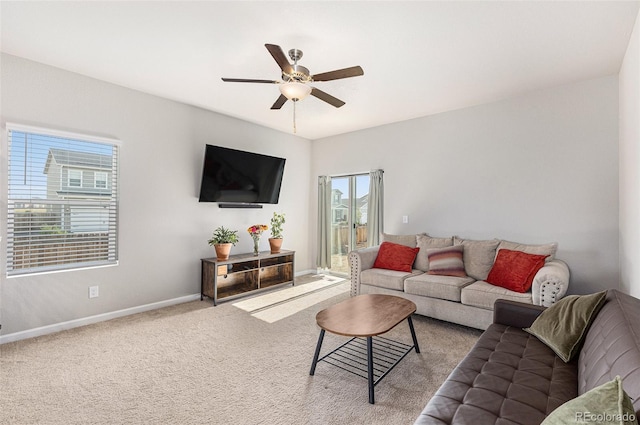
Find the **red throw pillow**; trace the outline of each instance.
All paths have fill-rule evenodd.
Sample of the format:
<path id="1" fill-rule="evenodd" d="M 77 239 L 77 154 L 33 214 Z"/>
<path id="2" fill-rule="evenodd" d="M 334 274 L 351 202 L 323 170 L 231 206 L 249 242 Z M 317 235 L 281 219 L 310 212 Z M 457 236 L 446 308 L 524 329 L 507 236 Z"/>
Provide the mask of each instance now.
<path id="1" fill-rule="evenodd" d="M 545 258 L 549 255 L 540 255 L 530 254 L 520 251 L 516 251 L 505 249 L 500 249 L 493 266 L 486 280 L 488 283 L 521 293 L 527 292 L 531 287 L 534 276 L 545 263 Z"/>
<path id="2" fill-rule="evenodd" d="M 388 242 L 383 242 L 380 246 L 378 254 L 373 266 L 375 268 L 380 268 L 407 272 L 411 272 L 413 263 L 420 249 L 421 248 L 411 248 L 406 246 Z"/>

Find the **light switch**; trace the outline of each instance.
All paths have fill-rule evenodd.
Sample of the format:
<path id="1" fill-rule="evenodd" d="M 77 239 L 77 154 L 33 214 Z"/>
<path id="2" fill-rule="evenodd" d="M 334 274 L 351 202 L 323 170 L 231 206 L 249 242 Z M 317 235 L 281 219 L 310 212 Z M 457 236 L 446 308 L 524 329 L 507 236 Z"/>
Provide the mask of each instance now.
<path id="1" fill-rule="evenodd" d="M 402 223 L 406 224 L 407 223 L 409 222 L 409 219 L 407 215 L 403 215 L 405 216 L 402 216 Z"/>

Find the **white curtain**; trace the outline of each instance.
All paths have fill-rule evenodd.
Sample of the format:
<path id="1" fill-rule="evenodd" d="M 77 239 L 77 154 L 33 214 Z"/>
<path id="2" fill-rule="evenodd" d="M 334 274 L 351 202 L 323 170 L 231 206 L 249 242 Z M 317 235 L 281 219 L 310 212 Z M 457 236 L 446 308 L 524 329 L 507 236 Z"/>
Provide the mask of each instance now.
<path id="1" fill-rule="evenodd" d="M 330 235 L 331 229 L 331 176 L 319 176 L 318 181 L 318 240 L 317 267 L 322 268 L 331 268 L 331 239 Z"/>
<path id="2" fill-rule="evenodd" d="M 380 236 L 383 231 L 383 214 L 384 200 L 383 170 L 379 170 L 370 171 L 370 179 L 369 196 L 367 214 L 367 242 L 368 246 L 375 246 L 380 244 Z"/>

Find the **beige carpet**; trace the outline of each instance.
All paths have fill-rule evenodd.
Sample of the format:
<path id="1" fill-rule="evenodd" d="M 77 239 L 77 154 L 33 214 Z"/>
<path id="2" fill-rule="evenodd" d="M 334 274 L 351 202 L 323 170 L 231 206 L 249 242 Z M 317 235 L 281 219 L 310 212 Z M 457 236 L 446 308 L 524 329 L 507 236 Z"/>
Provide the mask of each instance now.
<path id="1" fill-rule="evenodd" d="M 342 293 L 271 323 L 257 318 L 228 302 L 213 307 L 210 300 L 196 301 L 32 339 L 0 345 L 0 424 L 347 424 L 412 424 L 432 394 L 476 341 L 479 331 L 416 316 L 414 322 L 422 353 L 410 352 L 395 369 L 376 386 L 376 405 L 368 404 L 367 381 L 321 361 L 314 377 L 308 374 L 319 331 L 315 322 L 316 312 L 349 297 L 348 293 Z M 411 344 L 408 325 L 401 324 L 386 336 Z M 322 353 L 338 346 L 345 338 L 327 334 Z"/>

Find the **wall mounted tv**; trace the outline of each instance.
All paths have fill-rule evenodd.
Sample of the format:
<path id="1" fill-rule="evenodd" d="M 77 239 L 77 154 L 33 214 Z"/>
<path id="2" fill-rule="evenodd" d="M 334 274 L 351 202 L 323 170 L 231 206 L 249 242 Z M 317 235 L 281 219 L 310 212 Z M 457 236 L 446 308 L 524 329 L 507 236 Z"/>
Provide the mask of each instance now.
<path id="1" fill-rule="evenodd" d="M 220 207 L 240 207 L 244 205 L 260 208 L 260 204 L 278 204 L 280 191 L 286 159 L 211 145 L 206 145 L 201 186 L 199 198 L 199 202 L 218 202 Z"/>

